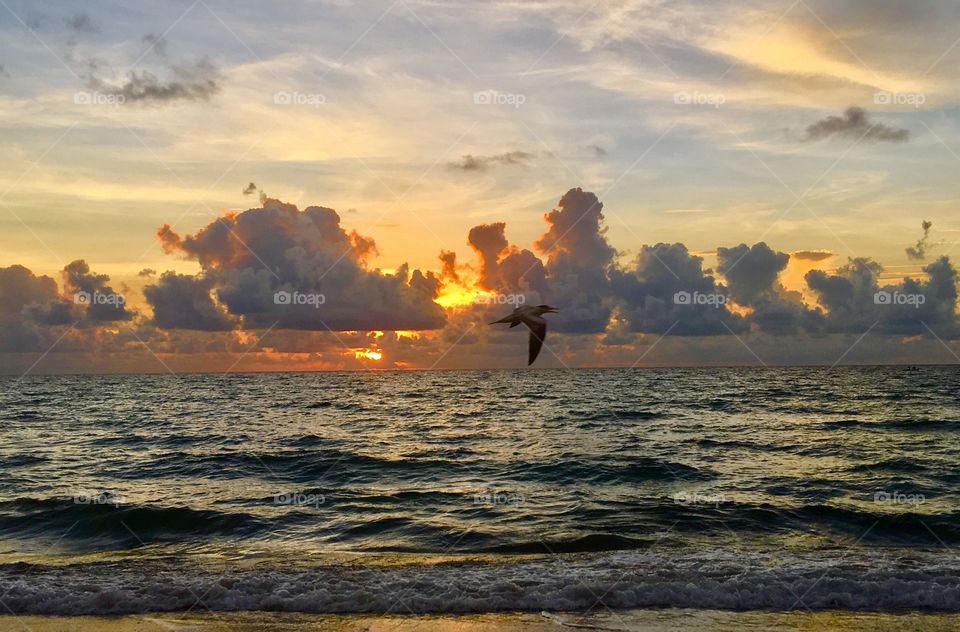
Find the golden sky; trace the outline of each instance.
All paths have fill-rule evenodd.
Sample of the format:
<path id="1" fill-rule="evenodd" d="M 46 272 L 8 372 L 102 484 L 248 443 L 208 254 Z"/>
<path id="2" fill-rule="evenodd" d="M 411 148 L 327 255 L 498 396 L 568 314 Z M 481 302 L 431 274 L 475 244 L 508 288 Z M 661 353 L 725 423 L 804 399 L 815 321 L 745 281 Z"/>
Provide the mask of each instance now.
<path id="1" fill-rule="evenodd" d="M 510 296 L 561 302 L 553 350 L 541 362 L 551 366 L 658 364 L 833 362 L 875 318 L 860 295 L 883 286 L 936 295 L 916 312 L 876 316 L 875 340 L 854 361 L 953 360 L 953 303 L 926 267 L 955 248 L 960 140 L 957 117 L 960 7 L 951 2 L 850 1 L 750 2 L 663 1 L 399 2 L 302 1 L 273 6 L 258 3 L 178 2 L 134 6 L 10 1 L 0 11 L 4 50 L 0 63 L 0 259 L 10 303 L 0 322 L 0 367 L 21 374 L 44 352 L 51 351 L 32 371 L 90 370 L 142 370 L 325 368 L 521 366 L 525 336 L 485 326 Z M 712 315 L 665 333 L 674 313 L 652 304 L 682 289 L 695 256 L 702 258 L 696 282 L 730 294 L 729 322 Z M 328 290 L 321 316 L 279 318 L 256 301 L 282 289 Z M 110 288 L 126 300 L 122 318 L 100 317 L 43 303 L 70 299 L 81 288 Z M 847 303 L 829 302 L 838 280 L 813 288 L 806 275 L 815 269 L 852 285 Z M 761 242 L 771 251 L 752 250 L 735 279 L 721 272 L 742 254 L 718 256 L 718 251 Z M 882 265 L 863 288 L 850 259 L 870 259 Z M 906 252 L 924 237 L 923 221 L 932 222 L 918 258 Z M 54 280 L 54 291 L 10 267 Z M 567 193 L 595 194 L 597 209 Z M 89 271 L 62 272 L 78 259 Z M 687 255 L 654 246 L 682 244 Z M 157 317 L 157 302 L 177 314 Z M 456 253 L 444 269 L 441 253 Z M 928 286 L 902 285 L 908 276 Z"/>

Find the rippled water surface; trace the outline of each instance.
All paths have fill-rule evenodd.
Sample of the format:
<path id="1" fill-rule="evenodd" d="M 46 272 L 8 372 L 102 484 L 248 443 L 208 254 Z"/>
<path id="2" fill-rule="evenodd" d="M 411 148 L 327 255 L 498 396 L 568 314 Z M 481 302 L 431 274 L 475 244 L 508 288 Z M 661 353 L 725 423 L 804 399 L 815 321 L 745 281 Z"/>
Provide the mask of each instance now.
<path id="1" fill-rule="evenodd" d="M 612 607 L 666 606 L 787 609 L 802 604 L 814 608 L 960 610 L 960 562 L 951 549 L 960 543 L 960 377 L 953 367 L 916 368 L 489 371 L 287 374 L 32 377 L 0 380 L 0 589 L 13 610 L 27 612 L 127 612 L 190 609 L 194 590 L 211 609 L 284 609 L 326 612 L 412 610 L 417 612 L 591 607 L 599 598 Z"/>

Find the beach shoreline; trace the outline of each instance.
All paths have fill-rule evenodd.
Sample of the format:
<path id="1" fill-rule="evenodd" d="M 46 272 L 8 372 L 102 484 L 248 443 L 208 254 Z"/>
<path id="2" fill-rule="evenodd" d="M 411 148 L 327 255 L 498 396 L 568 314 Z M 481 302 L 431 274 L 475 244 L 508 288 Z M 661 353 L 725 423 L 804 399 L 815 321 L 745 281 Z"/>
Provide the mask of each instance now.
<path id="1" fill-rule="evenodd" d="M 960 614 L 920 613 L 867 613 L 844 611 L 795 611 L 785 612 L 678 609 L 606 611 L 589 613 L 498 613 L 463 615 L 396 615 L 380 616 L 261 612 L 262 611 L 167 613 L 115 616 L 0 616 L 0 630 L 29 630 L 33 632 L 161 632 L 180 631 L 225 632 L 293 632 L 327 630 L 342 632 L 402 632 L 413 630 L 424 632 L 491 630 L 495 632 L 554 632 L 562 630 L 640 630 L 656 632 L 676 632 L 693 629 L 709 631 L 807 629 L 844 631 L 861 630 L 880 632 L 918 630 L 936 632 L 960 629 Z"/>

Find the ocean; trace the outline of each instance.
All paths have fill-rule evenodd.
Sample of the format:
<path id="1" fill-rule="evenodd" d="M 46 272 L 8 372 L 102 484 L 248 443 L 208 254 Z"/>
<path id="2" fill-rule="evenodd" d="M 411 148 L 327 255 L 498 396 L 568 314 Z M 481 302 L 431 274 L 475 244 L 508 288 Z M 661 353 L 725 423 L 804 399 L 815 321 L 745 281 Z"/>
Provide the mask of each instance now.
<path id="1" fill-rule="evenodd" d="M 82 376 L 0 377 L 0 600 L 10 614 L 55 615 L 266 610 L 315 613 L 434 614 L 677 608 L 746 611 L 960 612 L 960 374 L 955 367 L 616 369 Z"/>

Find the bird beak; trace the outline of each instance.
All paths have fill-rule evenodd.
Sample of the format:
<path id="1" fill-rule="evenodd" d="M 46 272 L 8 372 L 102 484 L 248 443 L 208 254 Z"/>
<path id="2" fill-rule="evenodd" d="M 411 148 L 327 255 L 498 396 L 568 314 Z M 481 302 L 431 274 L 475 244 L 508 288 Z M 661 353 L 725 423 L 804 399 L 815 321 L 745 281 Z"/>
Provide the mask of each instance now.
<path id="1" fill-rule="evenodd" d="M 549 313 L 558 313 L 559 311 L 559 309 L 553 307 L 549 308 Z"/>

